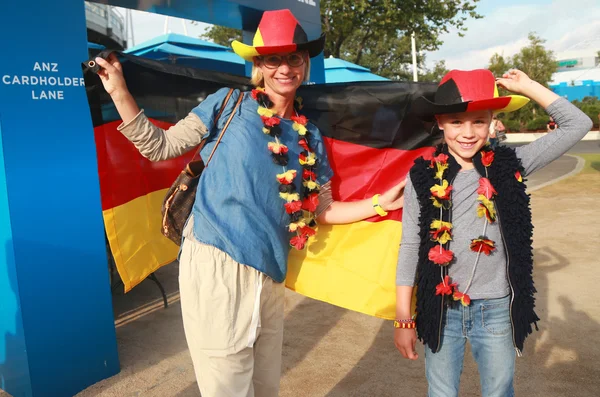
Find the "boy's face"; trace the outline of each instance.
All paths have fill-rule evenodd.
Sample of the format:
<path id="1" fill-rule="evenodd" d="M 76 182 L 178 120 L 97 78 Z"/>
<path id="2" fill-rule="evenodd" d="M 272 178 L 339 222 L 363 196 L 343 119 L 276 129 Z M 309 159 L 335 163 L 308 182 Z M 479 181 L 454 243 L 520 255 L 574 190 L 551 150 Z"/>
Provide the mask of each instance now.
<path id="1" fill-rule="evenodd" d="M 436 116 L 438 122 L 439 128 L 443 130 L 445 140 L 448 146 L 449 151 L 461 165 L 465 163 L 470 163 L 473 156 L 484 146 L 487 141 L 490 126 L 492 119 L 492 112 L 488 110 L 474 112 L 440 115 Z"/>

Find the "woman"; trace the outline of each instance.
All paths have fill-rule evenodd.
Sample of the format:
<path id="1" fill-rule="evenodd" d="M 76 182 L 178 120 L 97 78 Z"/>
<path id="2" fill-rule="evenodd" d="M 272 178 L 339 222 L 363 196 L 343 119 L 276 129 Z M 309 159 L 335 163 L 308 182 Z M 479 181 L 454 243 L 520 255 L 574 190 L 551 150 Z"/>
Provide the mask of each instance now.
<path id="1" fill-rule="evenodd" d="M 250 93 L 234 92 L 214 129 L 213 123 L 228 90 L 223 89 L 208 97 L 187 116 L 166 132 L 150 123 L 127 90 L 119 62 L 112 54 L 108 61 L 95 59 L 102 68 L 100 75 L 106 90 L 111 96 L 123 120 L 119 129 L 149 159 L 157 161 L 179 156 L 208 139 L 201 153 L 204 159 L 211 152 L 223 123 L 232 112 L 240 95 L 242 100 L 210 163 L 200 178 L 195 204 L 185 229 L 180 256 L 180 291 L 184 327 L 200 390 L 204 397 L 243 396 L 278 396 L 283 332 L 284 286 L 289 248 L 302 249 L 313 230 L 315 220 L 321 223 L 349 223 L 400 208 L 402 204 L 403 183 L 372 199 L 345 203 L 333 201 L 330 189 L 331 169 L 319 130 L 294 108 L 296 90 L 310 74 L 310 59 L 323 51 L 324 37 L 308 42 L 305 32 L 289 10 L 265 11 L 251 47 L 234 40 L 231 47 L 244 59 L 253 62 L 252 82 L 257 88 Z"/>

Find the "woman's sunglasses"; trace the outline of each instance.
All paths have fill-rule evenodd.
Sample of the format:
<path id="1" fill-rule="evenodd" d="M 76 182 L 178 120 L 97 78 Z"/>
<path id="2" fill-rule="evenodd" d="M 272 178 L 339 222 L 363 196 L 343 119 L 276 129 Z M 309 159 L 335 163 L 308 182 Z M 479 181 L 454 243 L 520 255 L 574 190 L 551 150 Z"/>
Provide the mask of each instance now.
<path id="1" fill-rule="evenodd" d="M 270 69 L 275 69 L 279 67 L 283 63 L 284 59 L 290 67 L 299 67 L 305 63 L 304 55 L 301 53 L 292 53 L 284 56 L 280 55 L 268 55 L 260 57 L 265 66 Z"/>

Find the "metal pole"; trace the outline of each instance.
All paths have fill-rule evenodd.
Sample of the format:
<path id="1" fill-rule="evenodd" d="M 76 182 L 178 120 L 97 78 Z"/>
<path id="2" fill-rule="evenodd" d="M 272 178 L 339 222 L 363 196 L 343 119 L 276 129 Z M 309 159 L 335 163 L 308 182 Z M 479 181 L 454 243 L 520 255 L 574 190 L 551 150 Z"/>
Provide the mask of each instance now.
<path id="1" fill-rule="evenodd" d="M 164 32 L 162 33 L 167 34 L 168 32 L 168 28 L 169 16 L 166 16 L 165 19 L 164 28 Z"/>
<path id="2" fill-rule="evenodd" d="M 187 36 L 188 36 L 188 33 L 186 24 L 186 20 L 184 19 L 181 20 L 184 31 L 184 35 Z"/>
<path id="3" fill-rule="evenodd" d="M 417 66 L 416 46 L 415 35 L 414 31 L 411 35 L 412 54 L 413 72 L 413 81 L 416 82 L 418 81 Z"/>

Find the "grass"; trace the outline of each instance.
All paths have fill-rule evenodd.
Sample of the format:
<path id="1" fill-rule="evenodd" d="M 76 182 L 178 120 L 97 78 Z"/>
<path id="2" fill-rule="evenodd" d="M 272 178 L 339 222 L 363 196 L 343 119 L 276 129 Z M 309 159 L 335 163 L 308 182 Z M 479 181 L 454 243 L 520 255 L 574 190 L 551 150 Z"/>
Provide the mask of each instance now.
<path id="1" fill-rule="evenodd" d="M 585 164 L 582 173 L 600 173 L 600 154 L 596 153 L 586 153 L 582 154 L 575 154 L 585 160 Z"/>

